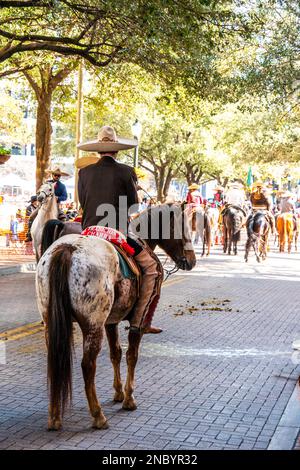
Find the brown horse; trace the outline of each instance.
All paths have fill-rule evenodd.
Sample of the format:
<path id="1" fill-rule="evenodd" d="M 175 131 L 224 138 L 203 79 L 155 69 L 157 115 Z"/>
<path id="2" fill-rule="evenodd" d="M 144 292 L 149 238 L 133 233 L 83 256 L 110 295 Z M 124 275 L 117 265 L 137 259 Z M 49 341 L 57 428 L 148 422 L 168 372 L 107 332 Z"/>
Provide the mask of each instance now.
<path id="1" fill-rule="evenodd" d="M 292 213 L 287 212 L 279 214 L 276 220 L 276 226 L 278 234 L 279 242 L 279 251 L 284 253 L 286 242 L 287 242 L 288 249 L 288 253 L 291 253 L 292 245 L 294 237 L 295 232 L 295 246 L 297 250 L 297 223 Z"/>
<path id="2" fill-rule="evenodd" d="M 238 206 L 231 205 L 224 208 L 222 212 L 223 228 L 223 249 L 224 253 L 228 252 L 229 256 L 231 254 L 232 244 L 233 248 L 234 255 L 237 255 L 237 243 L 240 239 L 240 235 L 244 222 L 246 215 L 246 213 L 244 209 Z"/>
<path id="3" fill-rule="evenodd" d="M 264 212 L 259 211 L 249 216 L 246 224 L 248 237 L 245 248 L 245 262 L 249 261 L 248 260 L 249 252 L 252 245 L 255 252 L 257 262 L 266 259 L 267 255 L 267 250 L 269 233 L 271 228 L 268 218 Z"/>
<path id="4" fill-rule="evenodd" d="M 48 430 L 57 430 L 62 426 L 61 415 L 72 393 L 72 322 L 77 320 L 83 335 L 83 352 L 82 367 L 87 398 L 94 428 L 107 428 L 107 422 L 97 398 L 95 384 L 96 360 L 101 348 L 104 332 L 106 330 L 110 351 L 110 356 L 114 371 L 115 401 L 123 403 L 123 408 L 127 410 L 136 410 L 136 403 L 133 395 L 135 366 L 137 362 L 140 342 L 144 331 L 129 330 L 129 346 L 126 356 L 128 372 L 124 391 L 121 379 L 120 366 L 122 352 L 119 340 L 118 323 L 126 318 L 132 310 L 137 297 L 137 281 L 124 278 L 121 271 L 117 252 L 109 242 L 96 237 L 86 237 L 74 234 L 70 234 L 57 239 L 43 254 L 37 266 L 36 282 L 38 306 L 45 324 L 45 333 L 48 352 L 48 380 L 50 392 L 50 400 L 48 426 Z M 163 237 L 162 224 L 169 212 L 167 204 L 147 210 L 135 220 L 143 226 L 155 216 L 159 224 L 159 231 L 148 231 L 155 236 L 147 241 L 153 250 L 157 244 L 171 257 L 180 269 L 190 270 L 195 266 L 196 260 L 192 246 L 184 207 L 179 205 L 173 206 L 168 220 L 169 238 Z"/>

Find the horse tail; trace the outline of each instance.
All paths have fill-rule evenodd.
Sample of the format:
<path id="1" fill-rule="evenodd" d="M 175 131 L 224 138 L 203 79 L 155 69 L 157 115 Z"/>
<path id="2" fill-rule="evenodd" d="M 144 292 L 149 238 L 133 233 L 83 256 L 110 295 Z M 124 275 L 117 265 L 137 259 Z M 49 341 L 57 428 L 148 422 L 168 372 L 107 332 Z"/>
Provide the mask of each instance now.
<path id="1" fill-rule="evenodd" d="M 210 251 L 211 241 L 211 225 L 210 220 L 207 214 L 205 212 L 204 217 L 204 241 L 205 239 L 204 246 L 206 242 L 208 248 L 208 252 Z M 203 246 L 203 250 L 204 252 L 204 248 Z"/>
<path id="2" fill-rule="evenodd" d="M 45 254 L 44 253 L 54 241 L 58 239 L 60 234 L 64 227 L 64 223 L 56 219 L 52 219 L 52 220 L 47 221 L 45 225 L 42 233 L 41 250 L 41 255 Z"/>
<path id="3" fill-rule="evenodd" d="M 51 407 L 58 408 L 62 405 L 62 412 L 64 412 L 65 406 L 68 400 L 72 398 L 72 357 L 73 347 L 72 316 L 74 316 L 74 312 L 72 308 L 68 281 L 71 264 L 72 253 L 77 249 L 73 246 L 65 243 L 58 246 L 53 252 L 49 270 L 49 301 L 47 315 L 48 355 L 48 382 Z"/>
<path id="4" fill-rule="evenodd" d="M 240 233 L 241 227 L 239 222 L 238 221 L 237 216 L 236 218 L 233 214 L 232 221 L 232 240 L 233 242 L 237 242 L 240 241 Z"/>
<path id="5" fill-rule="evenodd" d="M 254 217 L 251 217 L 248 223 L 247 224 L 247 232 L 248 238 L 249 240 L 254 241 L 257 239 L 257 235 L 254 231 Z"/>
<path id="6" fill-rule="evenodd" d="M 277 228 L 278 232 L 279 242 L 280 251 L 282 250 L 282 246 L 284 249 L 286 238 L 286 226 L 285 217 L 281 214 L 280 214 L 277 219 Z"/>
<path id="7" fill-rule="evenodd" d="M 294 232 L 294 220 L 292 215 L 290 215 L 287 219 L 286 227 L 287 231 L 288 241 L 290 243 L 292 243 Z"/>

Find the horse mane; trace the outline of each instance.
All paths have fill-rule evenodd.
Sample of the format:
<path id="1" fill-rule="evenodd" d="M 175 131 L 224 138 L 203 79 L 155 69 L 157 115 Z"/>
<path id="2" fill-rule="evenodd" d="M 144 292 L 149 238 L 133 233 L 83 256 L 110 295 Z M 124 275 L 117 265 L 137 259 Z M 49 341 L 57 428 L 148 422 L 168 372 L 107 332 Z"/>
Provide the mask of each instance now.
<path id="1" fill-rule="evenodd" d="M 165 203 L 163 204 L 154 206 L 150 206 L 139 213 L 134 219 L 135 222 L 136 220 L 139 224 L 146 216 L 148 220 L 152 213 L 158 213 L 164 215 L 170 214 L 170 209 L 175 212 L 175 215 L 179 215 L 181 214 L 183 210 L 183 206 L 179 203 Z"/>

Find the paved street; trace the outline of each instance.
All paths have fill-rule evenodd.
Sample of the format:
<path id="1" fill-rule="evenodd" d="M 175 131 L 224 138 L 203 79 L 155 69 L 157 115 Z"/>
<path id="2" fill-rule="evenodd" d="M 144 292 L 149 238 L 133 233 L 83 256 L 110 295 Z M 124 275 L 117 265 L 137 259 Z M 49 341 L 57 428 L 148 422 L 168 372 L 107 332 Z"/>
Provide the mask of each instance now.
<path id="1" fill-rule="evenodd" d="M 73 383 L 74 387 L 73 405 L 65 416 L 63 430 L 55 433 L 46 431 L 47 418 L 46 353 L 42 331 L 10 341 L 6 341 L 6 364 L 0 366 L 0 449 L 253 449 L 266 449 L 275 442 L 277 436 L 291 448 L 295 445 L 299 429 L 297 422 L 289 426 L 286 408 L 295 389 L 300 372 L 300 365 L 293 355 L 292 343 L 300 334 L 299 287 L 299 254 L 279 254 L 271 249 L 268 260 L 262 264 L 257 263 L 252 252 L 248 265 L 243 262 L 242 246 L 237 257 L 224 255 L 218 247 L 209 258 L 199 258 L 196 268 L 190 273 L 181 272 L 171 277 L 163 289 L 161 302 L 154 323 L 165 330 L 161 335 L 148 335 L 144 337 L 137 369 L 135 394 L 139 408 L 133 412 L 122 411 L 121 405 L 112 403 L 112 372 L 106 342 L 98 359 L 97 390 L 110 425 L 108 430 L 97 431 L 92 429 L 85 396 L 80 366 L 81 356 L 81 338 L 77 329 Z M 0 277 L 1 305 L 1 331 L 39 320 L 34 298 L 34 274 L 17 274 Z M 122 345 L 126 345 L 126 332 L 122 324 Z M 126 376 L 123 356 L 123 378 Z"/>

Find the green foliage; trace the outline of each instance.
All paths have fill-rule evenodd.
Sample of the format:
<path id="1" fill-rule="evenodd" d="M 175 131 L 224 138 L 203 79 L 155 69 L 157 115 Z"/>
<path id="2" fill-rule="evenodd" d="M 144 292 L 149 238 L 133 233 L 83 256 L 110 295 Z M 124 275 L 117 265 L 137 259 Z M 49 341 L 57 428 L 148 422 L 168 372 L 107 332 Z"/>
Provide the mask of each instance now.
<path id="1" fill-rule="evenodd" d="M 9 149 L 1 145 L 0 146 L 0 155 L 10 155 L 11 153 L 11 149 Z"/>
<path id="2" fill-rule="evenodd" d="M 15 99 L 2 88 L 0 95 L 0 131 L 1 139 L 7 144 L 11 145 L 17 142 L 27 140 L 27 130 L 24 125 L 23 118 L 23 110 L 20 104 L 20 100 Z"/>

